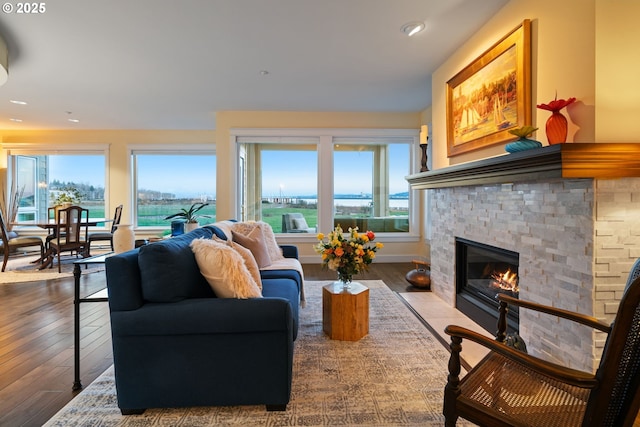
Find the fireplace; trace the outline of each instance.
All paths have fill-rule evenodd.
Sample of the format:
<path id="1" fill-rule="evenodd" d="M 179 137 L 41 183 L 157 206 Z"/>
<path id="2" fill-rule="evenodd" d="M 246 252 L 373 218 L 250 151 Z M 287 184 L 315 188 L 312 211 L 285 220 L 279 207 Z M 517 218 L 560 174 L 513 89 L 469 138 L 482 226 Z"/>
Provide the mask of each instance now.
<path id="1" fill-rule="evenodd" d="M 455 250 L 456 264 L 456 307 L 462 312 L 492 334 L 496 332 L 498 315 L 498 305 L 497 294 L 503 293 L 515 298 L 519 297 L 518 276 L 519 253 L 461 238 L 456 238 Z M 519 332 L 519 316 L 518 307 L 510 306 L 508 314 L 508 332 Z"/>

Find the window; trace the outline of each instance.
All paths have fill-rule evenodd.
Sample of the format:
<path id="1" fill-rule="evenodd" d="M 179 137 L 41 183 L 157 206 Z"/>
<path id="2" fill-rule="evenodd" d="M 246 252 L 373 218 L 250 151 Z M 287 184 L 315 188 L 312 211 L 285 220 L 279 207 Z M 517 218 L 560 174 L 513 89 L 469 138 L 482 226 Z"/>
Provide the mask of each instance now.
<path id="1" fill-rule="evenodd" d="M 20 197 L 16 222 L 24 224 L 33 224 L 46 221 L 49 215 L 48 208 L 56 205 L 58 196 L 65 191 L 72 191 L 78 196 L 73 203 L 88 209 L 91 218 L 105 218 L 105 183 L 106 171 L 104 151 L 88 152 L 75 152 L 71 150 L 57 150 L 55 154 L 46 153 L 46 149 L 34 149 L 30 150 L 10 149 L 9 162 L 12 172 L 13 188 Z"/>
<path id="2" fill-rule="evenodd" d="M 356 227 L 360 230 L 370 230 L 374 232 L 409 232 L 409 186 L 404 177 L 409 174 L 410 162 L 410 143 L 387 143 L 376 141 L 369 144 L 356 143 L 350 145 L 347 140 L 341 139 L 334 146 L 333 177 L 334 226 L 340 225 L 345 231 L 350 227 Z"/>
<path id="3" fill-rule="evenodd" d="M 318 218 L 317 205 L 318 171 L 317 139 L 311 143 L 303 144 L 301 140 L 296 138 L 286 141 L 280 140 L 264 143 L 244 143 L 239 146 L 241 179 L 241 216 L 243 220 L 261 220 L 270 224 L 276 233 L 300 233 L 315 232 Z"/>
<path id="4" fill-rule="evenodd" d="M 307 235 L 332 228 L 339 224 L 346 231 L 350 227 L 382 233 L 411 233 L 411 190 L 404 177 L 412 173 L 412 149 L 417 143 L 414 131 L 399 131 L 395 134 L 385 135 L 390 131 L 344 131 L 308 130 L 305 137 L 248 135 L 252 130 L 234 130 L 238 151 L 239 217 L 243 220 L 261 220 L 269 223 L 276 233 Z M 254 130 L 260 132 L 288 134 L 298 130 Z M 358 135 L 358 132 L 375 135 L 370 137 Z"/>
<path id="5" fill-rule="evenodd" d="M 210 149 L 194 148 L 187 147 L 179 152 L 172 150 L 132 150 L 132 167 L 134 180 L 135 208 L 134 206 L 136 227 L 170 227 L 170 221 L 165 218 L 184 209 L 188 209 L 193 203 L 207 203 L 208 205 L 198 212 L 200 225 L 216 222 L 216 157 L 214 151 Z"/>

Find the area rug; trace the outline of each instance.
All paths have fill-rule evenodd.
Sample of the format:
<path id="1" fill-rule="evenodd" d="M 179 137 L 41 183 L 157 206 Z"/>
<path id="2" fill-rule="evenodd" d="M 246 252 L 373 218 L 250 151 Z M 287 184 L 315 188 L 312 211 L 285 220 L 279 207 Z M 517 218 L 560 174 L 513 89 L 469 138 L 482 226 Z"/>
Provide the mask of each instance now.
<path id="1" fill-rule="evenodd" d="M 370 317 L 369 334 L 357 342 L 330 340 L 322 330 L 322 286 L 331 282 L 308 282 L 304 286 L 307 293 L 307 307 L 300 310 L 300 330 L 295 345 L 291 401 L 284 412 L 267 412 L 264 406 L 202 407 L 171 409 L 149 409 L 142 415 L 122 417 L 118 409 L 112 366 L 52 418 L 45 426 L 229 426 L 441 426 L 444 422 L 442 413 L 443 390 L 446 383 L 448 352 L 385 284 L 380 281 L 362 281 L 370 290 Z M 458 426 L 472 426 L 461 421 Z"/>
<path id="2" fill-rule="evenodd" d="M 42 270 L 38 270 L 38 264 L 32 262 L 39 259 L 39 255 L 32 255 L 30 256 L 21 256 L 9 258 L 5 272 L 0 272 L 0 284 L 6 284 L 48 280 L 63 278 L 73 277 L 74 262 L 81 258 L 67 257 L 62 259 L 61 268 L 62 272 L 58 274 L 57 259 L 51 269 L 50 267 Z M 105 270 L 103 265 L 97 264 L 95 265 L 90 265 L 82 269 L 82 275 Z M 96 255 L 100 252 L 96 253 L 91 255 Z"/>

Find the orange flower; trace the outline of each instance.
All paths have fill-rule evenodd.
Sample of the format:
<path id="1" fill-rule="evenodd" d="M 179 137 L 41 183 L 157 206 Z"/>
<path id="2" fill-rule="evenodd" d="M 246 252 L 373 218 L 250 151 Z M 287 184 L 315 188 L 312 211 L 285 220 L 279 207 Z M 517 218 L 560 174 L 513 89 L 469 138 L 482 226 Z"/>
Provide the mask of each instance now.
<path id="1" fill-rule="evenodd" d="M 344 254 L 344 250 L 340 247 L 336 249 L 335 250 L 334 252 L 336 256 L 340 257 Z"/>
<path id="2" fill-rule="evenodd" d="M 375 234 L 371 231 L 367 231 L 366 234 L 369 240 L 369 241 L 373 241 L 375 238 Z"/>

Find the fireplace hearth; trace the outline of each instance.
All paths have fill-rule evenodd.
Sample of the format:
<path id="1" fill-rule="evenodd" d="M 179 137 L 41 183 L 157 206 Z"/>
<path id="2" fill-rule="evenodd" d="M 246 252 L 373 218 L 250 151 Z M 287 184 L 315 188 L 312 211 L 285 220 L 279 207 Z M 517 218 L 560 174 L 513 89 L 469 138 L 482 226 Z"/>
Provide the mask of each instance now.
<path id="1" fill-rule="evenodd" d="M 490 333 L 495 333 L 497 328 L 498 310 L 499 303 L 496 297 L 500 292 L 516 298 L 519 296 L 518 275 L 519 253 L 461 238 L 456 238 L 456 307 Z M 508 333 L 519 332 L 519 315 L 517 307 L 510 307 L 508 314 Z"/>

